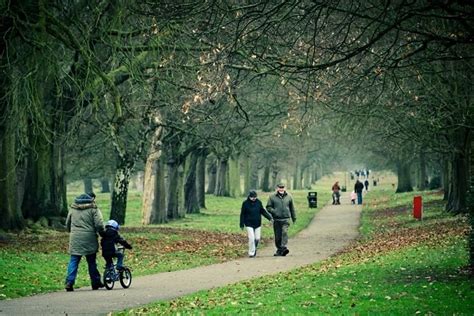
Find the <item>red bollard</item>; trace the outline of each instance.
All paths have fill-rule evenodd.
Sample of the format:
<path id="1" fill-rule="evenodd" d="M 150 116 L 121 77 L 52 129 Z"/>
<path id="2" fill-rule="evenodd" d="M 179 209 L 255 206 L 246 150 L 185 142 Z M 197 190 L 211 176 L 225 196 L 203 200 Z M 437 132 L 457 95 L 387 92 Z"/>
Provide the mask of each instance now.
<path id="1" fill-rule="evenodd" d="M 413 203 L 413 217 L 416 219 L 421 220 L 422 218 L 423 213 L 422 196 L 414 196 Z"/>

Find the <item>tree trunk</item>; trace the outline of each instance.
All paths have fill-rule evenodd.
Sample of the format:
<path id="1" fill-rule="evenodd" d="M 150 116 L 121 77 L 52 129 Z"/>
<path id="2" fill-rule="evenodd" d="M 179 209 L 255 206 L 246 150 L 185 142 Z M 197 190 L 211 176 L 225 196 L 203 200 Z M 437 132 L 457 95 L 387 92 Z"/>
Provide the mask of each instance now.
<path id="1" fill-rule="evenodd" d="M 229 160 L 229 195 L 232 197 L 238 197 L 242 196 L 241 186 L 240 179 L 240 167 L 239 158 L 238 156 Z"/>
<path id="2" fill-rule="evenodd" d="M 128 187 L 133 166 L 134 162 L 129 161 L 120 159 L 116 172 L 114 184 L 114 188 L 112 193 L 110 219 L 114 219 L 121 225 L 125 224 L 126 211 L 128 191 Z"/>
<path id="3" fill-rule="evenodd" d="M 443 167 L 441 177 L 442 175 L 442 183 L 444 194 L 443 199 L 444 201 L 448 201 L 449 193 L 449 180 L 450 176 L 449 176 L 451 172 L 450 173 L 451 168 L 450 167 L 450 163 L 447 159 L 443 159 L 443 163 L 442 165 Z"/>
<path id="4" fill-rule="evenodd" d="M 226 158 L 221 158 L 223 159 L 219 159 L 219 165 L 217 173 L 215 195 L 218 196 L 229 196 L 228 185 L 228 159 Z"/>
<path id="5" fill-rule="evenodd" d="M 469 173 L 468 171 L 469 179 L 469 188 L 466 201 L 467 203 L 469 218 L 470 229 L 468 238 L 469 252 L 469 259 L 471 275 L 474 275 L 474 136 L 471 131 L 469 138 L 469 145 L 470 143 L 469 149 L 467 152 L 469 159 Z"/>
<path id="6" fill-rule="evenodd" d="M 206 161 L 208 153 L 208 151 L 204 149 L 201 149 L 199 153 L 198 163 L 197 163 L 196 186 L 198 202 L 200 208 L 206 209 L 205 196 L 205 184 L 206 178 L 205 180 L 206 168 Z"/>
<path id="7" fill-rule="evenodd" d="M 17 179 L 16 175 L 17 171 L 15 152 L 15 136 L 6 131 L 9 130 L 8 126 L 0 126 L 0 202 L 0 229 L 13 230 L 22 229 L 24 226 L 24 222 L 21 210 L 21 205 L 17 193 Z M 8 120 L 5 124 L 9 124 Z"/>
<path id="8" fill-rule="evenodd" d="M 317 165 L 312 165 L 311 169 L 312 175 L 312 184 L 316 183 L 317 179 L 318 181 L 318 176 Z"/>
<path id="9" fill-rule="evenodd" d="M 178 187 L 179 183 L 178 163 L 173 159 L 168 159 L 167 164 L 167 171 L 168 175 L 167 176 L 168 180 L 167 191 L 167 207 L 166 205 L 167 213 L 167 218 L 170 220 L 179 219 L 179 194 L 178 190 L 181 189 Z"/>
<path id="10" fill-rule="evenodd" d="M 271 191 L 270 184 L 270 167 L 267 162 L 266 165 L 265 164 L 264 169 L 262 179 L 262 183 L 261 188 L 263 192 L 269 192 Z"/>
<path id="11" fill-rule="evenodd" d="M 134 180 L 134 189 L 138 191 L 139 192 L 143 192 L 144 188 L 144 173 L 143 171 L 139 171 L 135 173 Z"/>
<path id="12" fill-rule="evenodd" d="M 395 193 L 412 192 L 413 190 L 413 186 L 412 188 L 410 169 L 410 164 L 406 162 L 399 161 L 396 163 L 398 180 L 398 185 Z"/>
<path id="13" fill-rule="evenodd" d="M 294 187 L 294 183 L 292 183 L 293 179 L 293 178 L 288 170 L 286 173 L 286 181 L 287 181 L 286 185 L 288 189 L 293 189 Z"/>
<path id="14" fill-rule="evenodd" d="M 42 217 L 56 217 L 60 216 L 65 217 L 67 214 L 67 202 L 65 199 L 65 194 L 66 190 L 64 178 L 63 155 L 62 149 L 57 138 L 53 135 L 49 135 L 49 139 L 45 140 L 43 135 L 36 135 L 30 134 L 31 143 L 35 144 L 34 148 L 29 148 L 29 155 L 27 161 L 25 191 L 22 207 L 24 217 L 36 220 Z M 57 131 L 59 135 L 62 131 L 54 124 L 57 117 L 52 117 L 53 123 L 50 122 L 53 130 Z"/>
<path id="15" fill-rule="evenodd" d="M 184 186 L 184 207 L 187 213 L 199 213 L 200 208 L 199 205 L 197 193 L 197 166 L 199 157 L 199 153 L 195 150 L 191 155 L 189 161 L 189 166 L 188 168 Z"/>
<path id="16" fill-rule="evenodd" d="M 280 169 L 278 165 L 276 160 L 273 160 L 271 166 L 271 173 L 270 177 L 271 177 L 270 189 L 274 189 L 281 181 L 280 173 Z"/>
<path id="17" fill-rule="evenodd" d="M 101 184 L 101 193 L 109 193 L 110 191 L 110 186 L 109 179 L 107 178 L 103 178 L 100 180 Z"/>
<path id="18" fill-rule="evenodd" d="M 145 225 L 166 223 L 167 221 L 166 203 L 165 174 L 165 165 L 163 159 L 160 139 L 161 135 L 161 128 L 155 132 L 146 162 L 144 176 L 144 186 L 142 200 L 142 223 Z"/>
<path id="19" fill-rule="evenodd" d="M 463 213 L 467 213 L 466 196 L 468 189 L 468 179 L 467 175 L 469 170 L 468 163 L 469 163 L 467 154 L 470 150 L 469 149 L 470 143 L 466 140 L 468 137 L 468 133 L 459 132 L 457 140 L 459 143 L 457 147 L 458 149 L 453 152 L 452 169 L 450 183 L 450 192 L 447 205 L 446 210 L 455 214 Z"/>
<path id="20" fill-rule="evenodd" d="M 310 166 L 309 166 L 304 169 L 303 185 L 305 189 L 311 189 L 311 182 L 312 184 L 311 175 L 311 170 Z"/>
<path id="21" fill-rule="evenodd" d="M 88 177 L 83 179 L 84 188 L 84 192 L 87 193 L 93 192 L 93 183 L 91 178 Z"/>
<path id="22" fill-rule="evenodd" d="M 185 168 L 185 159 L 184 161 L 183 159 L 184 163 L 181 163 L 178 167 L 178 187 L 177 185 L 178 190 L 177 195 L 178 193 L 178 217 L 180 218 L 184 218 L 186 214 L 184 197 L 184 188 Z"/>
<path id="23" fill-rule="evenodd" d="M 248 194 L 248 192 L 252 189 L 253 189 L 250 184 L 251 180 L 251 160 L 249 156 L 245 156 L 243 159 L 243 168 L 242 173 L 244 177 L 244 194 Z"/>
<path id="24" fill-rule="evenodd" d="M 423 191 L 427 189 L 427 181 L 426 162 L 426 156 L 425 152 L 422 150 L 420 151 L 419 160 L 419 171 L 418 186 L 419 191 Z"/>
<path id="25" fill-rule="evenodd" d="M 302 187 L 302 181 L 301 170 L 298 162 L 296 162 L 293 176 L 293 180 L 294 184 L 293 189 L 296 190 L 300 190 Z"/>
<path id="26" fill-rule="evenodd" d="M 210 162 L 208 168 L 208 185 L 206 193 L 209 194 L 215 194 L 217 179 L 217 161 L 214 157 Z"/>
<path id="27" fill-rule="evenodd" d="M 257 161 L 254 159 L 250 159 L 250 168 L 249 173 L 250 171 L 249 186 L 249 190 L 252 189 L 256 190 L 258 188 L 259 178 L 259 170 Z"/>

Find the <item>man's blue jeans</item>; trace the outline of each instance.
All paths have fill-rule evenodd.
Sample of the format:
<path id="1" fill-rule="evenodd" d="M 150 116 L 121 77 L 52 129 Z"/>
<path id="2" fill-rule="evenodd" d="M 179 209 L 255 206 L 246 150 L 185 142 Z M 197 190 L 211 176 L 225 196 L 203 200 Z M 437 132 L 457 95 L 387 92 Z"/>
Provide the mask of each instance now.
<path id="1" fill-rule="evenodd" d="M 97 268 L 96 259 L 96 252 L 85 256 L 87 261 L 89 274 L 91 281 L 91 285 L 93 286 L 97 285 L 101 283 L 100 274 Z M 74 285 L 77 274 L 80 261 L 82 257 L 81 255 L 71 255 L 67 270 L 66 284 Z"/>
<path id="2" fill-rule="evenodd" d="M 359 205 L 362 204 L 362 192 L 357 192 L 357 200 Z"/>

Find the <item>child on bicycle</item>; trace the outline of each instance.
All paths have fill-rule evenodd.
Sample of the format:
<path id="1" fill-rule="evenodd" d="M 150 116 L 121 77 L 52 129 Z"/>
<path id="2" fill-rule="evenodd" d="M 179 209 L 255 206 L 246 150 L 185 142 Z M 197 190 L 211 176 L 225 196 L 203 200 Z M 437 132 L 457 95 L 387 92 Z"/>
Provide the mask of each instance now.
<path id="1" fill-rule="evenodd" d="M 116 244 L 120 244 L 127 249 L 132 249 L 132 246 L 123 238 L 122 238 L 118 232 L 119 228 L 119 224 L 114 220 L 109 220 L 105 226 L 105 231 L 101 234 L 102 238 L 101 240 L 102 254 L 106 262 L 106 269 L 109 269 L 113 267 L 113 257 L 117 257 L 117 269 L 119 270 L 123 268 L 124 254 L 117 250 Z"/>

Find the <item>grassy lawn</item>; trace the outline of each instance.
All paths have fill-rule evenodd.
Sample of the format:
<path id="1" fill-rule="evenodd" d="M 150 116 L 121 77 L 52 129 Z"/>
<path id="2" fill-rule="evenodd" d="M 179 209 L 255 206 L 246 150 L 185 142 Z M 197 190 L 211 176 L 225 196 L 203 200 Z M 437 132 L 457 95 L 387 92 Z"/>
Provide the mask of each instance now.
<path id="1" fill-rule="evenodd" d="M 141 194 L 137 192 L 130 192 L 128 201 L 126 223 L 121 229 L 121 233 L 135 248 L 126 253 L 126 264 L 131 267 L 134 276 L 177 270 L 231 260 L 246 255 L 247 240 L 246 233 L 239 229 L 240 206 L 244 198 L 232 198 L 207 196 L 207 209 L 198 214 L 185 216 L 187 218 L 162 225 L 154 225 L 143 227 L 141 223 Z M 64 279 L 69 256 L 67 252 L 68 246 L 68 233 L 34 227 L 18 234 L 2 233 L 0 237 L 0 270 L 3 274 L 0 278 L 0 300 L 60 290 L 64 288 Z M 292 191 L 296 205 L 298 219 L 296 225 L 291 225 L 290 232 L 291 236 L 306 227 L 316 211 L 330 199 L 330 178 L 325 178 L 313 188 L 319 195 L 318 209 L 308 209 L 306 197 L 308 190 Z M 110 204 L 110 195 L 98 193 L 97 202 L 104 215 L 104 220 L 108 219 Z M 89 286 L 86 261 L 81 260 L 76 287 Z M 268 221 L 264 220 L 264 225 L 262 231 L 263 243 L 272 242 L 273 233 Z M 259 192 L 259 197 L 265 205 L 269 194 Z M 67 194 L 70 202 L 81 192 L 74 191 Z M 103 268 L 104 262 L 99 253 L 98 258 L 99 271 Z"/>
<path id="2" fill-rule="evenodd" d="M 209 291 L 205 291 L 170 301 L 159 302 L 147 306 L 118 313 L 120 315 L 160 314 L 169 315 L 202 314 L 209 315 L 236 314 L 251 315 L 300 314 L 367 315 L 371 314 L 412 315 L 472 315 L 474 310 L 474 284 L 464 269 L 468 262 L 466 235 L 468 225 L 464 217 L 453 217 L 443 211 L 442 195 L 431 192 L 416 192 L 404 194 L 393 194 L 389 187 L 381 186 L 366 195 L 361 228 L 362 238 L 344 251 L 328 260 L 274 276 L 267 276 Z M 424 217 L 422 221 L 412 219 L 412 203 L 414 195 L 422 195 L 424 202 Z"/>

